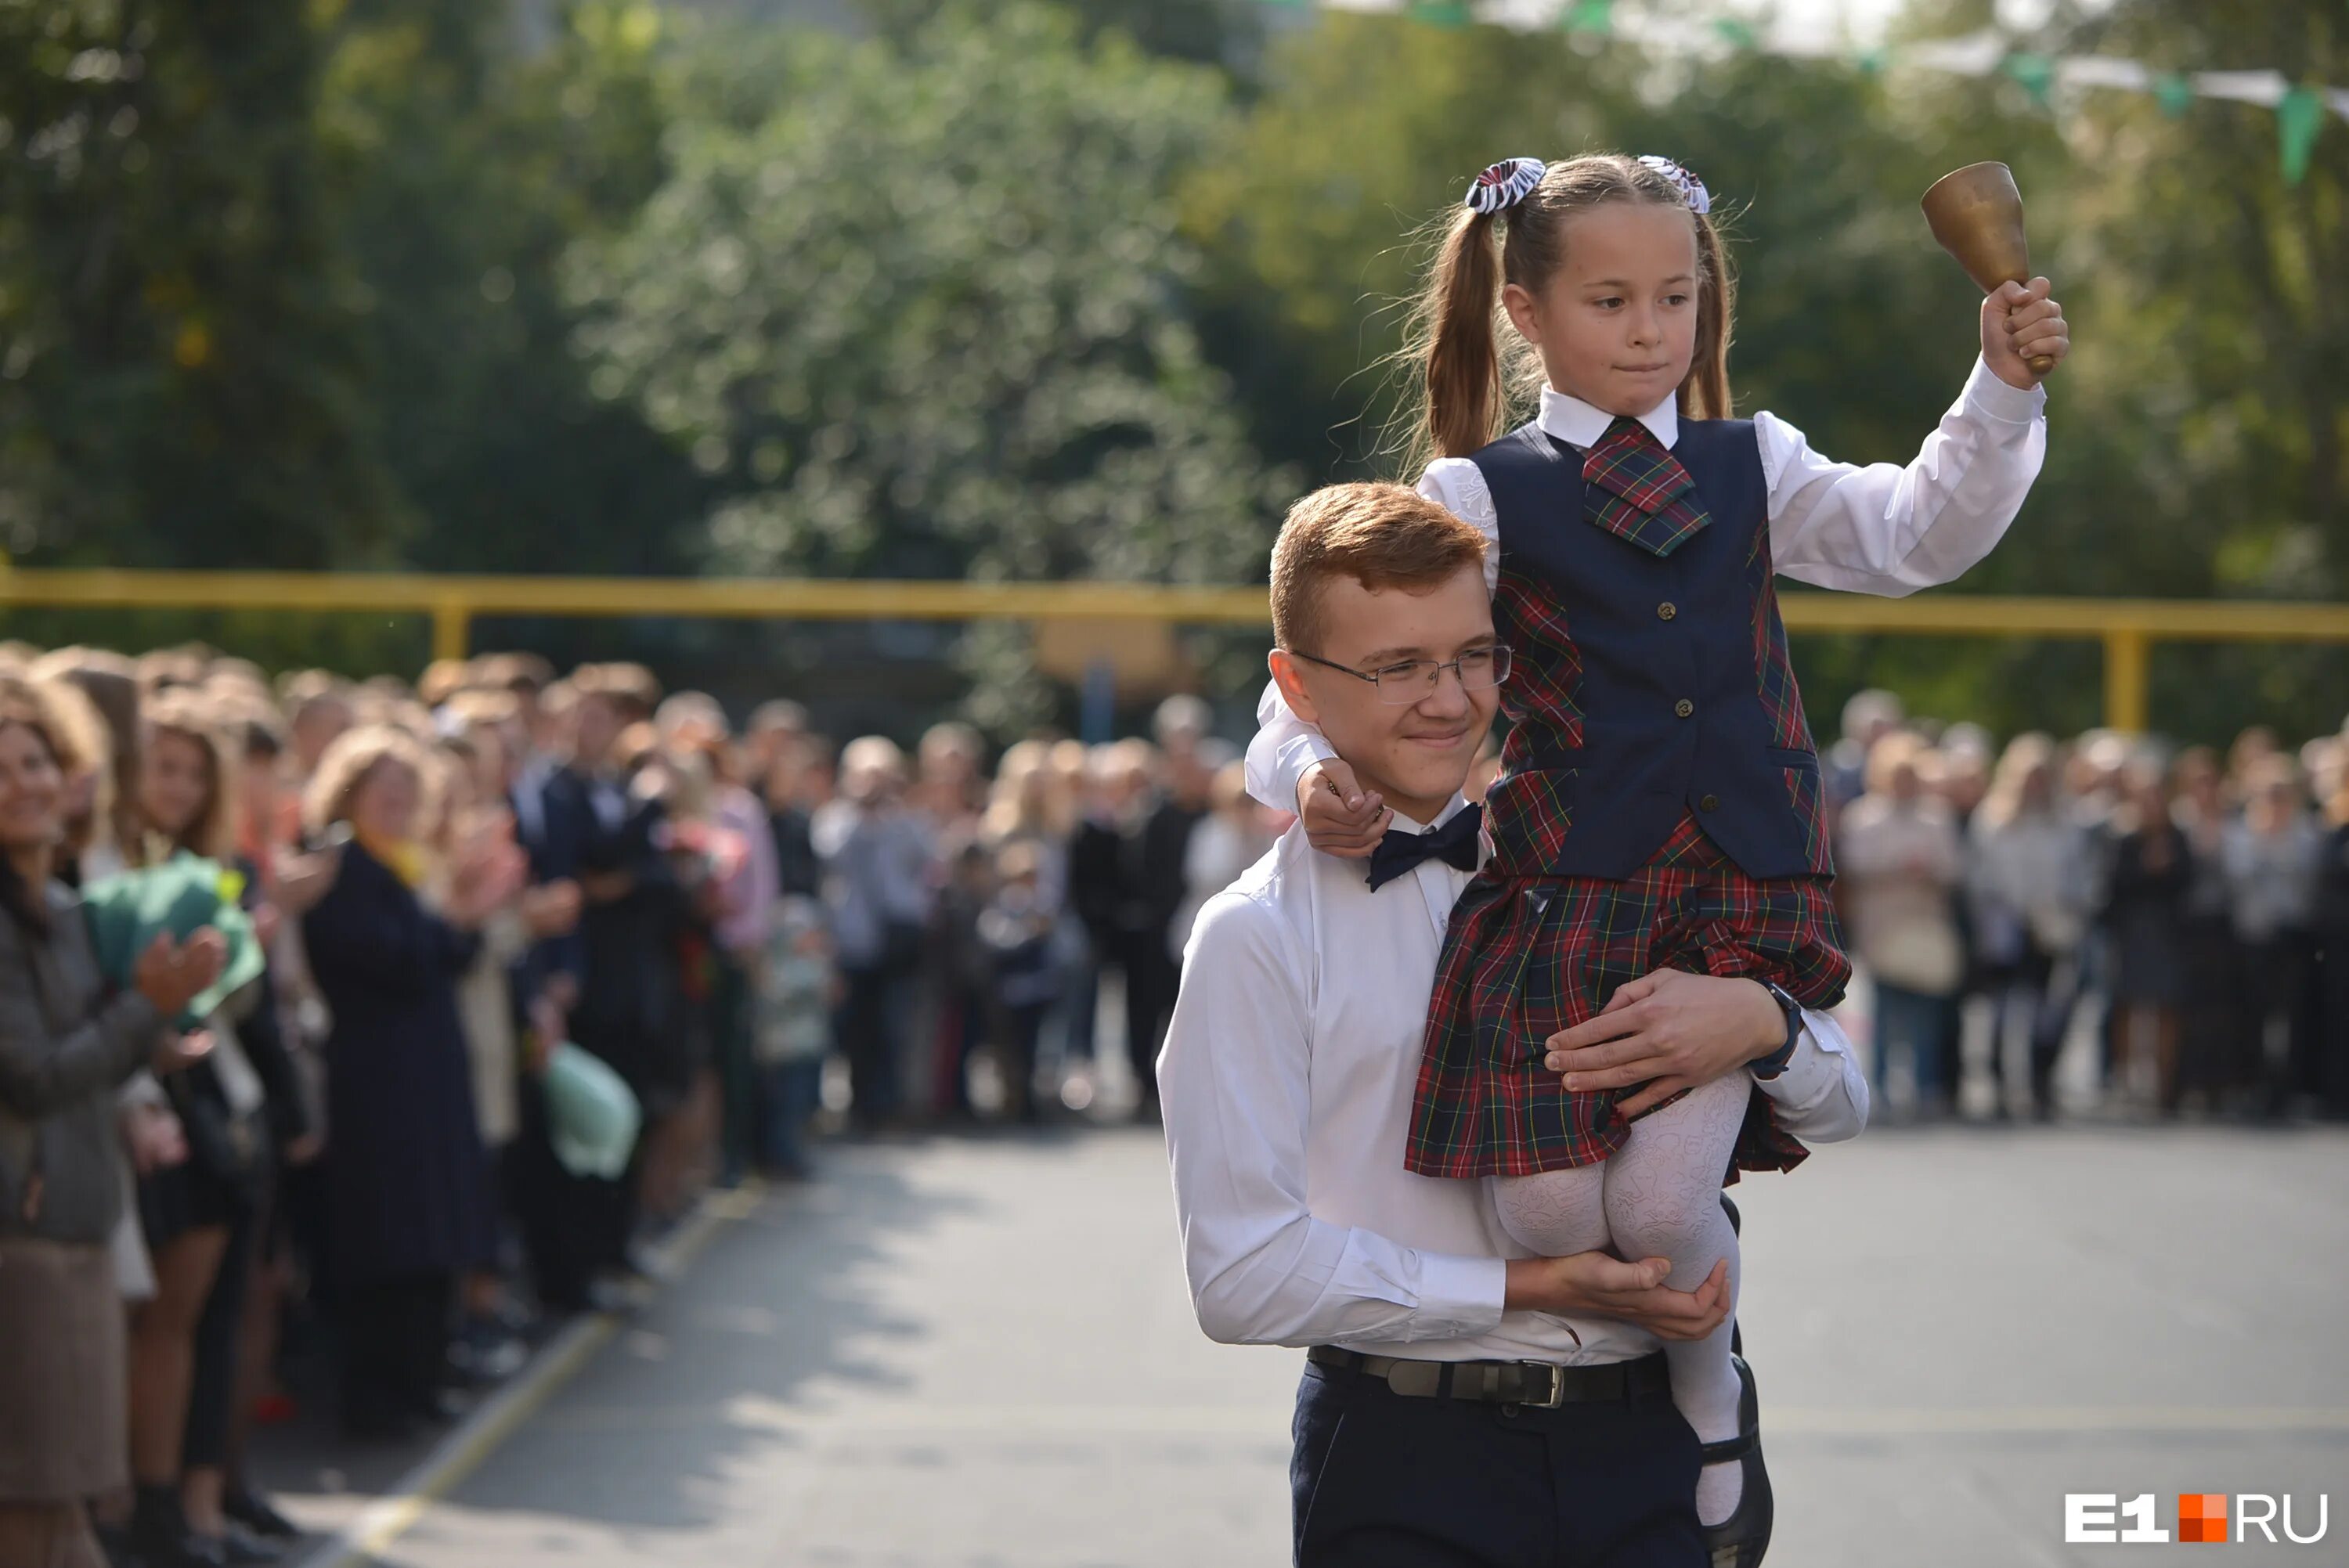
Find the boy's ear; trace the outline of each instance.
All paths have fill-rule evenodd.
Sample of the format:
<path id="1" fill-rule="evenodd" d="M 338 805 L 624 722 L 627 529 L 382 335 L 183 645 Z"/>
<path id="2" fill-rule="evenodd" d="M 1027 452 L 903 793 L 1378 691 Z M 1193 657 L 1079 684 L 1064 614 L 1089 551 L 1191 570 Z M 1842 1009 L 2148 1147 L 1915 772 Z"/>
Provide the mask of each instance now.
<path id="1" fill-rule="evenodd" d="M 1285 650 L 1274 647 L 1268 655 L 1268 669 L 1283 697 L 1293 713 L 1309 724 L 1319 724 L 1318 709 L 1304 682 L 1301 663 Z"/>

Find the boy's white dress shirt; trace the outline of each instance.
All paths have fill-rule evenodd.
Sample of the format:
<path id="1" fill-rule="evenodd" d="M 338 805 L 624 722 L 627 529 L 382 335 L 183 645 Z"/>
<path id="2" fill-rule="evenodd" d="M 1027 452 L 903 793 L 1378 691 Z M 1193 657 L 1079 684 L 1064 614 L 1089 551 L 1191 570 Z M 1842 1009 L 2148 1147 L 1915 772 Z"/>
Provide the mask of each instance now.
<path id="1" fill-rule="evenodd" d="M 1185 954 L 1183 985 L 1157 1070 L 1190 1290 L 1203 1329 L 1217 1341 L 1306 1346 L 1330 1342 L 1365 1352 L 1436 1360 L 1536 1359 L 1567 1365 L 1624 1360 L 1659 1348 L 1647 1331 L 1607 1318 L 1569 1320 L 1503 1309 L 1506 1258 L 1529 1255 L 1500 1229 L 1486 1181 L 1427 1178 L 1402 1164 L 1430 996 L 1449 913 L 1470 875 L 1433 858 L 1372 892 L 1363 862 L 1321 855 L 1294 826 L 1260 861 L 1203 908 Z M 1868 1083 L 1838 1026 L 1813 1013 L 1787 1069 L 1763 1083 L 1787 1130 L 1813 1144 L 1855 1137 L 1867 1121 Z M 1390 831 L 1425 831 L 1398 814 Z M 1433 826 L 1466 807 L 1456 796 Z"/>

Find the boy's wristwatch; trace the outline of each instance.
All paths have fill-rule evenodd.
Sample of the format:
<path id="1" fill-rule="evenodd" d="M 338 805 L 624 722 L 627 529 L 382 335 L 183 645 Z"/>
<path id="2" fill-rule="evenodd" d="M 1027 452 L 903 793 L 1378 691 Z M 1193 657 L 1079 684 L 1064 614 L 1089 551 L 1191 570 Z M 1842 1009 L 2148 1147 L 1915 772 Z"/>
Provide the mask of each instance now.
<path id="1" fill-rule="evenodd" d="M 1763 985 L 1785 1016 L 1786 1032 L 1784 1044 L 1770 1055 L 1753 1060 L 1748 1066 L 1757 1078 L 1774 1078 L 1783 1072 L 1790 1062 L 1802 1034 L 1805 1010 L 1802 1004 L 1782 987 L 1773 982 L 1762 981 Z"/>

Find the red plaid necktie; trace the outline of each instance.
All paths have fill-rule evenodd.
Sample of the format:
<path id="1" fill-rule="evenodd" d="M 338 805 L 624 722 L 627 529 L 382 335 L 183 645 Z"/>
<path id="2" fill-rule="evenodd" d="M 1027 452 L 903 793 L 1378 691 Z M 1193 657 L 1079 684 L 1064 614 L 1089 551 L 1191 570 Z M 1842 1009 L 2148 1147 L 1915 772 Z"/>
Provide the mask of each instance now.
<path id="1" fill-rule="evenodd" d="M 1583 472 L 1585 489 L 1584 513 L 1588 520 L 1660 557 L 1667 556 L 1710 522 L 1691 475 L 1680 461 L 1639 420 L 1618 417 L 1586 457 Z"/>

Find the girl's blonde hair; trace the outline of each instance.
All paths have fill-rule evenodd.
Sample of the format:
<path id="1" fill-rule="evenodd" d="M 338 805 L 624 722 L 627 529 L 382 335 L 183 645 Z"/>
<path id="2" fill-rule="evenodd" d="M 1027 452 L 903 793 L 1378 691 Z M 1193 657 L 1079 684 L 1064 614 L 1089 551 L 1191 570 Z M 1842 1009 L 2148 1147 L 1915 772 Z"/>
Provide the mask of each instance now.
<path id="1" fill-rule="evenodd" d="M 405 730 L 385 723 L 349 729 L 329 745 L 305 794 L 305 821 L 311 833 L 318 833 L 348 818 L 352 799 L 378 768 L 388 765 L 408 768 L 418 783 L 420 797 L 417 819 L 419 825 L 437 823 L 440 805 L 434 797 L 440 777 L 425 748 Z"/>
<path id="2" fill-rule="evenodd" d="M 1676 396 L 1680 413 L 1693 418 L 1727 418 L 1732 407 L 1726 366 L 1733 321 L 1734 279 L 1713 218 L 1690 207 L 1688 197 L 1669 175 L 1630 156 L 1602 152 L 1550 164 L 1526 196 L 1499 213 L 1486 214 L 1464 205 L 1430 228 L 1436 253 L 1412 311 L 1402 361 L 1416 376 L 1411 459 L 1413 470 L 1437 457 L 1468 457 L 1501 436 L 1536 407 L 1545 375 L 1537 356 L 1506 319 L 1500 302 L 1505 283 L 1538 294 L 1564 261 L 1568 219 L 1614 201 L 1668 206 L 1688 212 L 1695 233 L 1699 283 L 1695 353 Z M 1505 236 L 1495 243 L 1495 222 L 1505 224 Z"/>
<path id="3" fill-rule="evenodd" d="M 168 735 L 193 744 L 205 756 L 208 777 L 205 799 L 193 820 L 176 834 L 163 834 L 150 822 L 137 841 L 119 846 L 132 865 L 143 864 L 152 858 L 149 838 L 168 838 L 171 849 L 224 862 L 234 854 L 235 771 L 242 762 L 241 748 L 231 746 L 220 712 L 192 686 L 166 686 L 156 691 L 144 704 L 142 760 L 150 762 L 154 739 Z"/>
<path id="4" fill-rule="evenodd" d="M 1052 743 L 1032 738 L 1014 742 L 1002 753 L 981 826 L 981 838 L 992 844 L 1003 844 L 1022 834 L 1064 837 L 1074 829 L 1073 809 L 1064 782 L 1054 765 Z M 1035 780 L 1043 799 L 1032 804 L 1027 796 L 1030 782 Z"/>
<path id="5" fill-rule="evenodd" d="M 2028 789 L 2033 779 L 2045 774 L 2053 784 L 2053 774 L 2060 757 L 2054 738 L 2041 732 L 2027 732 L 2014 738 L 2006 747 L 1995 769 L 1991 786 L 1977 810 L 1977 817 L 1986 828 L 2002 829 L 2014 822 L 2026 810 Z"/>
<path id="6" fill-rule="evenodd" d="M 61 676 L 32 678 L 28 684 L 47 706 L 57 731 L 51 748 L 67 776 L 91 779 L 91 796 L 87 812 L 67 819 L 66 851 L 78 861 L 95 848 L 115 844 L 116 783 L 112 765 L 113 738 L 102 715 L 80 686 Z M 24 680 L 18 673 L 2 678 Z"/>

